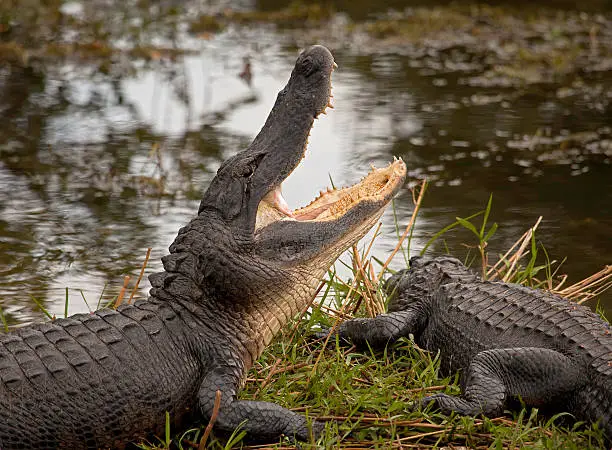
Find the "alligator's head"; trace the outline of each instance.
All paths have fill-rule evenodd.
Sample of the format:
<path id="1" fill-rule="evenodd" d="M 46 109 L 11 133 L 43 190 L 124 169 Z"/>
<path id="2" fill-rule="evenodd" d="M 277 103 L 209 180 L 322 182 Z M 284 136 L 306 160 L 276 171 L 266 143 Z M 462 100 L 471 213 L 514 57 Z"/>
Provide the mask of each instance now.
<path id="1" fill-rule="evenodd" d="M 199 216 L 180 233 L 170 251 L 174 253 L 185 251 L 197 254 L 197 270 L 193 272 L 186 266 L 204 298 L 222 306 L 253 313 L 266 323 L 251 324 L 251 328 L 265 329 L 262 341 L 267 344 L 275 332 L 294 315 L 310 302 L 323 275 L 340 254 L 359 240 L 377 221 L 392 198 L 402 185 L 407 170 L 402 160 L 395 160 L 385 168 L 373 170 L 356 185 L 323 193 L 307 206 L 292 211 L 282 197 L 281 184 L 299 164 L 304 157 L 309 134 L 314 120 L 330 106 L 331 88 L 331 75 L 335 65 L 332 55 L 324 46 L 313 46 L 300 54 L 286 86 L 279 94 L 265 125 L 249 147 L 223 163 L 205 194 L 199 209 Z M 163 259 L 166 271 L 177 270 L 174 254 Z"/>
<path id="2" fill-rule="evenodd" d="M 385 290 L 391 298 L 388 308 L 390 312 L 406 309 L 409 304 L 426 301 L 432 293 L 436 291 L 440 286 L 448 283 L 472 281 L 477 278 L 461 261 L 456 258 L 448 256 L 439 256 L 431 258 L 417 256 L 410 258 L 409 269 L 401 271 L 389 278 L 385 284 Z M 396 297 L 395 292 L 402 292 L 401 297 Z"/>

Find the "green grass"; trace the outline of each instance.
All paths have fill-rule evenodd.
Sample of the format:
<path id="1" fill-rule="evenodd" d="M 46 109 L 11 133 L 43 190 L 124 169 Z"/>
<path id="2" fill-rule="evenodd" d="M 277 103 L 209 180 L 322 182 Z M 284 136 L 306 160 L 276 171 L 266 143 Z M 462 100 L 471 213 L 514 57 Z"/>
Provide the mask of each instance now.
<path id="1" fill-rule="evenodd" d="M 474 448 L 559 448 L 570 449 L 603 448 L 601 433 L 585 426 L 578 426 L 576 431 L 558 425 L 559 419 L 539 415 L 537 410 L 518 411 L 501 418 L 483 419 L 456 416 L 448 417 L 435 412 L 413 410 L 413 403 L 424 395 L 434 392 L 460 393 L 456 383 L 458 377 L 438 378 L 438 362 L 434 356 L 417 348 L 409 341 L 405 340 L 382 352 L 360 352 L 333 344 L 323 350 L 320 342 L 312 342 L 305 338 L 311 328 L 320 322 L 330 322 L 329 316 L 317 310 L 302 321 L 287 328 L 273 345 L 269 347 L 251 371 L 241 398 L 272 401 L 311 417 L 326 421 L 326 433 L 316 445 L 320 448 L 421 448 L 453 445 Z M 191 448 L 201 439 L 202 429 L 189 432 L 174 440 L 172 446 L 163 445 L 142 448 Z M 227 441 L 215 437 L 214 433 L 206 448 L 219 449 L 234 446 L 246 448 L 261 448 L 264 446 L 249 446 L 238 438 L 228 446 Z M 264 448 L 296 448 L 287 441 L 268 445 Z M 301 444 L 301 448 L 316 448 L 315 444 Z"/>

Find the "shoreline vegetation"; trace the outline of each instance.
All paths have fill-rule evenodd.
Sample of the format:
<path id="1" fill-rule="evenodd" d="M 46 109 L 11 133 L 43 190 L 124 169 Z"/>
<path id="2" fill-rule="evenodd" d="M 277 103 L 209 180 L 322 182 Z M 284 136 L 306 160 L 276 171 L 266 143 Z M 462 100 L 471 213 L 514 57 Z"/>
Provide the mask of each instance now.
<path id="1" fill-rule="evenodd" d="M 546 415 L 533 408 L 514 410 L 501 417 L 491 419 L 443 415 L 434 411 L 415 411 L 412 406 L 419 398 L 432 392 L 459 393 L 459 375 L 439 379 L 437 356 L 420 348 L 405 338 L 383 352 L 362 352 L 340 346 L 335 341 L 315 340 L 309 337 L 321 325 L 336 327 L 341 321 L 354 317 L 373 317 L 386 310 L 382 282 L 392 272 L 387 268 L 392 258 L 408 258 L 409 254 L 426 254 L 429 246 L 457 227 L 469 229 L 474 241 L 465 243 L 465 254 L 451 252 L 487 279 L 506 281 L 549 290 L 578 303 L 596 300 L 597 296 L 612 287 L 612 265 L 572 285 L 566 285 L 567 277 L 560 272 L 562 262 L 550 260 L 543 245 L 536 240 L 536 231 L 542 217 L 521 236 L 505 253 L 493 256 L 488 253 L 488 242 L 494 238 L 498 225 L 489 221 L 493 203 L 491 196 L 484 209 L 448 225 L 432 236 L 423 249 L 410 249 L 410 240 L 428 184 L 424 182 L 413 188 L 413 214 L 404 229 L 395 221 L 398 244 L 385 261 L 370 253 L 382 226 L 379 222 L 372 237 L 349 251 L 351 264 L 338 260 L 321 284 L 310 308 L 282 330 L 248 374 L 239 398 L 274 401 L 292 410 L 326 422 L 326 431 L 319 446 L 301 442 L 299 448 L 288 441 L 256 445 L 243 442 L 244 434 L 238 430 L 231 436 L 217 436 L 212 429 L 213 420 L 178 434 L 168 426 L 165 435 L 138 445 L 141 449 L 242 448 L 248 449 L 341 448 L 560 448 L 569 449 L 604 448 L 602 433 L 594 425 L 569 421 L 566 414 Z M 130 276 L 126 276 L 120 293 L 108 307 L 131 302 L 146 269 L 150 248 L 130 288 Z M 351 274 L 342 278 L 335 269 L 343 264 Z M 38 306 L 50 320 L 56 319 L 37 302 Z M 5 330 L 9 329 L 0 310 Z"/>
<path id="2" fill-rule="evenodd" d="M 410 239 L 427 186 L 425 182 L 413 189 L 414 210 L 409 223 L 401 230 L 396 222 L 398 245 L 385 262 L 369 252 L 380 230 L 380 223 L 371 239 L 362 241 L 362 249 L 353 246 L 351 253 L 352 266 L 338 260 L 350 270 L 351 275 L 343 280 L 332 267 L 308 311 L 284 329 L 250 371 L 240 398 L 274 401 L 295 411 L 326 422 L 326 432 L 318 448 L 395 448 L 401 449 L 418 448 L 557 448 L 572 449 L 605 448 L 601 431 L 591 424 L 575 423 L 563 413 L 555 415 L 543 414 L 535 408 L 517 409 L 495 419 L 443 415 L 434 411 L 414 411 L 411 406 L 420 398 L 433 392 L 459 393 L 459 375 L 438 379 L 439 362 L 436 355 L 421 349 L 409 340 L 403 340 L 382 352 L 362 352 L 330 342 L 308 338 L 322 324 L 333 327 L 342 321 L 354 317 L 372 317 L 385 310 L 385 298 L 379 282 L 386 278 L 390 258 L 406 256 L 410 249 Z M 612 287 L 612 265 L 572 285 L 566 285 L 567 276 L 560 274 L 560 263 L 549 259 L 545 249 L 536 239 L 536 231 L 541 218 L 531 227 L 503 254 L 492 257 L 486 249 L 499 225 L 488 222 L 493 203 L 491 196 L 484 209 L 441 229 L 419 253 L 424 253 L 429 245 L 456 227 L 464 227 L 472 232 L 475 241 L 466 243 L 466 255 L 454 254 L 490 280 L 501 280 L 549 290 L 578 303 L 595 300 L 598 295 Z M 299 447 L 285 441 L 275 444 L 248 445 L 239 429 L 230 438 L 205 434 L 206 423 L 177 437 L 170 432 L 161 440 L 140 445 L 142 449 L 188 448 L 213 448 L 276 449 L 317 448 L 314 444 L 300 443 Z"/>

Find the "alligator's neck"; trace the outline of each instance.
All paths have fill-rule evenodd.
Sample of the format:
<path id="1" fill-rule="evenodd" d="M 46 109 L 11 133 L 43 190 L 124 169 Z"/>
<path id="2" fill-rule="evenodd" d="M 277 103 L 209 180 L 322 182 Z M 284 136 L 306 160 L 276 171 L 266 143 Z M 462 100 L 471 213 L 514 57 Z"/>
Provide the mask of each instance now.
<path id="1" fill-rule="evenodd" d="M 275 335 L 293 319 L 310 305 L 319 282 L 311 278 L 297 281 L 293 284 L 293 288 L 290 293 L 282 289 L 277 289 L 273 286 L 262 296 L 260 301 L 251 305 L 243 311 L 245 318 L 244 326 L 251 331 L 252 343 L 249 350 L 250 355 L 253 361 L 260 357 L 265 347 L 271 343 Z"/>
<path id="2" fill-rule="evenodd" d="M 229 296 L 220 300 L 205 296 L 194 302 L 189 299 L 170 295 L 162 290 L 158 290 L 149 300 L 159 304 L 169 304 L 173 309 L 184 311 L 185 321 L 190 329 L 189 334 L 197 340 L 203 328 L 207 329 L 207 336 L 213 335 L 218 337 L 219 345 L 235 347 L 247 371 L 261 355 L 265 347 L 270 344 L 276 334 L 294 318 L 308 307 L 319 282 L 311 276 L 307 277 L 296 273 L 292 279 L 278 279 L 277 283 L 264 285 L 262 289 L 245 291 L 243 298 L 233 298 Z M 195 347 L 199 346 L 199 342 L 194 342 Z M 285 286 L 293 286 L 288 291 Z"/>

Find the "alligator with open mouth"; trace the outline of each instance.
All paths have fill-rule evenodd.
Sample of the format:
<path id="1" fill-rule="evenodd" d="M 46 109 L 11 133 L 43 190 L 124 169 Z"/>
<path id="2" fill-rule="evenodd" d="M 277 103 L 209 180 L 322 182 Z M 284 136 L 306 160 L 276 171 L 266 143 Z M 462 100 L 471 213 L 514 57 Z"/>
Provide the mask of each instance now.
<path id="1" fill-rule="evenodd" d="M 246 373 L 277 332 L 310 303 L 323 276 L 338 256 L 362 237 L 379 219 L 388 203 L 401 187 L 407 171 L 404 163 L 398 159 L 381 169 L 374 169 L 354 186 L 323 193 L 307 206 L 292 211 L 281 196 L 281 184 L 302 161 L 313 121 L 329 106 L 334 59 L 326 47 L 314 46 L 300 53 L 286 87 L 281 91 L 263 127 L 250 146 L 223 163 L 202 198 L 197 217 L 180 230 L 167 255 L 162 258 L 164 271 L 150 276 L 152 287 L 149 300 L 29 326 L 0 335 L 0 449 L 98 448 L 124 447 L 128 442 L 156 434 L 162 436 L 168 412 L 173 431 L 198 417 L 205 422 L 210 419 L 218 401 L 215 428 L 229 432 L 240 426 L 252 437 L 276 439 L 282 435 L 301 440 L 316 438 L 323 430 L 320 422 L 309 423 L 305 417 L 273 403 L 236 399 Z"/>

